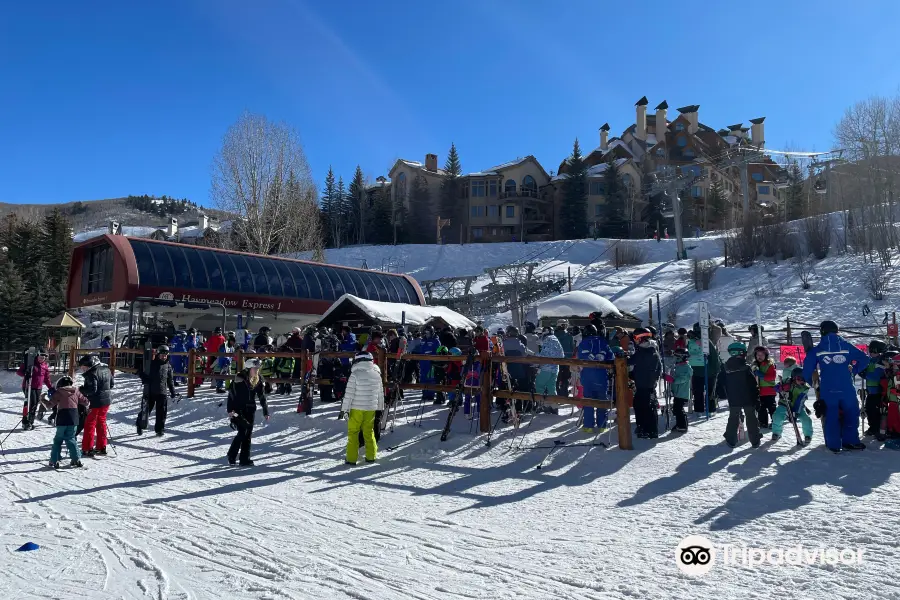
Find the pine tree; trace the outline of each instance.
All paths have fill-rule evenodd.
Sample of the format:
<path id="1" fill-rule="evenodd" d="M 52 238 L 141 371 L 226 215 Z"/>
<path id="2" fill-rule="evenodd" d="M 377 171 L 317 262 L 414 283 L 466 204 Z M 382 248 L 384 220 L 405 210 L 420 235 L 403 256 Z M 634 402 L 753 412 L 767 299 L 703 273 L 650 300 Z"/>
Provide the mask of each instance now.
<path id="1" fill-rule="evenodd" d="M 337 248 L 347 243 L 348 220 L 352 212 L 352 210 L 343 180 L 342 176 L 339 176 L 336 194 L 336 204 L 334 213 L 340 217 L 333 223 L 333 232 L 335 236 L 335 242 Z"/>
<path id="2" fill-rule="evenodd" d="M 326 178 L 321 201 L 321 206 L 323 225 L 327 240 L 328 245 L 332 247 L 340 247 L 340 232 L 339 230 L 341 222 L 340 215 L 340 200 L 333 170 L 330 165 Z"/>
<path id="3" fill-rule="evenodd" d="M 385 185 L 381 185 L 372 192 L 373 199 L 372 206 L 369 216 L 368 234 L 370 243 L 381 244 L 393 244 L 392 201 L 389 187 Z"/>
<path id="4" fill-rule="evenodd" d="M 350 184 L 348 193 L 351 211 L 350 216 L 350 229 L 352 237 L 352 243 L 361 244 L 366 244 L 366 224 L 368 208 L 368 203 L 365 180 L 360 166 L 357 165 L 354 177 Z"/>
<path id="5" fill-rule="evenodd" d="M 31 281 L 43 254 L 42 249 L 42 231 L 36 222 L 19 220 L 16 224 L 12 242 L 8 247 L 9 258 L 18 270 L 20 275 L 25 282 Z"/>
<path id="6" fill-rule="evenodd" d="M 462 168 L 455 145 L 452 143 L 444 166 L 445 174 L 442 179 L 440 193 L 440 217 L 445 218 L 450 218 L 451 222 L 446 232 L 447 240 L 463 242 L 463 234 L 467 227 L 466 203 L 461 201 L 461 188 L 464 183 L 461 178 Z"/>
<path id="7" fill-rule="evenodd" d="M 566 177 L 563 182 L 563 197 L 560 209 L 561 231 L 563 239 L 580 239 L 586 237 L 588 232 L 587 215 L 587 169 L 582 156 L 579 143 L 576 137 L 573 147 L 573 153 L 567 160 Z"/>
<path id="8" fill-rule="evenodd" d="M 29 302 L 29 297 L 22 278 L 12 261 L 7 261 L 0 269 L 0 323 L 4 323 L 0 330 L 0 347 L 4 350 L 20 350 L 26 341 L 27 333 L 31 327 L 27 309 Z"/>
<path id="9" fill-rule="evenodd" d="M 788 169 L 788 186 L 785 196 L 786 220 L 795 220 L 803 218 L 806 214 L 806 207 L 804 193 L 804 179 L 802 170 L 797 162 L 793 161 Z"/>
<path id="10" fill-rule="evenodd" d="M 42 257 L 45 264 L 50 283 L 57 290 L 62 293 L 67 283 L 69 267 L 73 243 L 71 232 L 71 225 L 69 221 L 58 209 L 54 209 L 51 213 L 44 218 L 42 236 Z"/>
<path id="11" fill-rule="evenodd" d="M 608 162 L 604 175 L 604 182 L 605 202 L 603 206 L 603 213 L 604 219 L 603 230 L 605 237 L 614 239 L 628 237 L 628 220 L 626 216 L 627 202 L 627 190 L 618 167 L 613 159 Z"/>
<path id="12" fill-rule="evenodd" d="M 412 183 L 412 190 L 410 195 L 409 228 L 410 238 L 413 243 L 436 243 L 436 217 L 432 209 L 430 191 L 426 179 L 421 174 L 417 174 Z"/>
<path id="13" fill-rule="evenodd" d="M 721 227 L 724 223 L 726 212 L 726 199 L 723 187 L 720 180 L 716 180 L 711 184 L 706 201 L 707 219 L 711 218 L 715 227 Z"/>

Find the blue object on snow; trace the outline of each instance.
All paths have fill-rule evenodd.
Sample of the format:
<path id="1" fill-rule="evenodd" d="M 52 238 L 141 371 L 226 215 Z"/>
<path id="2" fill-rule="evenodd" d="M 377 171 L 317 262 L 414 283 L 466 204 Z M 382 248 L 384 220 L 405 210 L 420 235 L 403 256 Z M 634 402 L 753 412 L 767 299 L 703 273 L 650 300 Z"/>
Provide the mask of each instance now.
<path id="1" fill-rule="evenodd" d="M 39 546 L 36 544 L 32 542 L 27 542 L 27 543 L 18 548 L 17 551 L 21 552 L 38 550 Z"/>

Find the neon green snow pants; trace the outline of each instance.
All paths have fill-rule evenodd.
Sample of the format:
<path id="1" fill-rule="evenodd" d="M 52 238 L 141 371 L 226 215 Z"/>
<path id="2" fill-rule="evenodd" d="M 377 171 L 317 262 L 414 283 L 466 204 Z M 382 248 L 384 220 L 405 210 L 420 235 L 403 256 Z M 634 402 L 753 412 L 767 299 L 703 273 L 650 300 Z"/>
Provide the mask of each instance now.
<path id="1" fill-rule="evenodd" d="M 374 430 L 376 411 L 372 410 L 363 410 L 351 409 L 349 413 L 348 426 L 348 440 L 346 454 L 346 461 L 353 463 L 358 462 L 359 446 L 359 432 L 362 431 L 363 436 L 365 443 L 366 459 L 372 461 L 376 459 L 377 455 L 377 445 Z"/>

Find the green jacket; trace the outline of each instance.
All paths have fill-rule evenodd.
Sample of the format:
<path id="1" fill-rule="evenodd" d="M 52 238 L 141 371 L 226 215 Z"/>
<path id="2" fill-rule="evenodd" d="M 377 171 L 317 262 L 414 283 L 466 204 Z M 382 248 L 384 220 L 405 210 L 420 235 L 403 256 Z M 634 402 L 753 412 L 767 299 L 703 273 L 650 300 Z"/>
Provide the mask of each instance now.
<path id="1" fill-rule="evenodd" d="M 702 350 L 701 341 L 697 339 L 688 340 L 689 364 L 693 369 L 694 375 L 703 376 L 705 367 L 711 377 L 718 373 L 721 368 L 720 356 L 715 346 L 710 341 L 708 358 L 706 360 L 706 366 L 704 366 L 704 355 Z"/>
<path id="2" fill-rule="evenodd" d="M 673 397 L 687 400 L 691 398 L 691 382 L 693 371 L 689 363 L 685 362 L 676 364 L 673 375 L 674 379 L 672 386 L 672 391 Z"/>

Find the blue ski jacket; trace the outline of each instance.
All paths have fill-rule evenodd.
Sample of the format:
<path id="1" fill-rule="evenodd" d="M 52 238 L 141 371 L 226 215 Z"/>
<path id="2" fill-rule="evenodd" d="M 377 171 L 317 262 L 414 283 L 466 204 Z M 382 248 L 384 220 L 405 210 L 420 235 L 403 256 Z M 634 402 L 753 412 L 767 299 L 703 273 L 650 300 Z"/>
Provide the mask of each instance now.
<path id="1" fill-rule="evenodd" d="M 813 372 L 818 368 L 819 372 L 819 387 L 822 392 L 840 392 L 855 396 L 855 390 L 852 379 L 869 365 L 869 357 L 860 350 L 837 334 L 828 334 L 821 339 L 820 343 L 808 352 L 804 362 L 803 373 L 806 381 L 812 381 Z"/>

